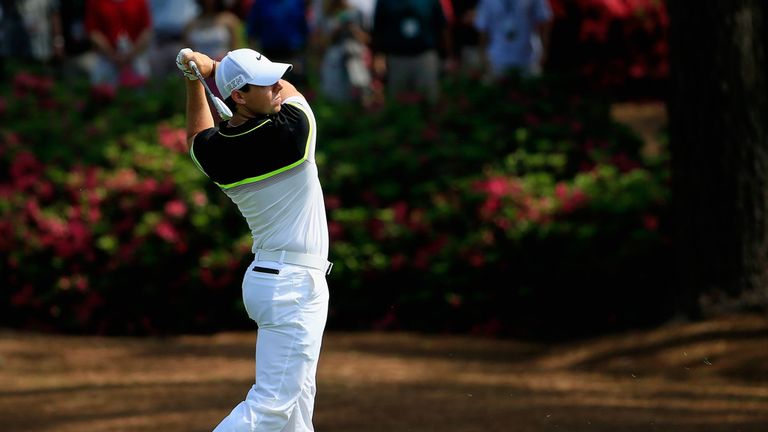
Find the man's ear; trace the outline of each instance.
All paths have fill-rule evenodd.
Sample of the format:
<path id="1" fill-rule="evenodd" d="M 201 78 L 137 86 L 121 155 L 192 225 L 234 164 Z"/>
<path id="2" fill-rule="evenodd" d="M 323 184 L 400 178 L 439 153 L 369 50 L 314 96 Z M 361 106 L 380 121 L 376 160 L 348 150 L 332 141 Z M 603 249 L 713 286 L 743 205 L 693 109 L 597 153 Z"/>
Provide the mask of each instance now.
<path id="1" fill-rule="evenodd" d="M 231 93 L 232 100 L 236 103 L 241 104 L 245 104 L 245 99 L 242 94 L 243 93 L 238 90 L 233 90 Z"/>

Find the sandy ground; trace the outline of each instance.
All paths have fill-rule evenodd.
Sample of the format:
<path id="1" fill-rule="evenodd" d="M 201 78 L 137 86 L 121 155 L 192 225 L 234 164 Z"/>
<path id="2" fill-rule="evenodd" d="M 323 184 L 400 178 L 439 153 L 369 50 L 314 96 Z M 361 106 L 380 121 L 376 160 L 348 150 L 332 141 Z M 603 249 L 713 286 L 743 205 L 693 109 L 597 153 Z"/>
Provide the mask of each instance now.
<path id="1" fill-rule="evenodd" d="M 653 156 L 658 156 L 666 145 L 664 134 L 668 124 L 668 115 L 666 105 L 660 101 L 653 102 L 633 102 L 617 103 L 612 105 L 610 111 L 613 120 L 623 124 L 638 134 L 645 144 L 643 150 L 646 155 Z"/>
<path id="2" fill-rule="evenodd" d="M 401 333 L 327 333 L 320 365 L 315 425 L 318 432 L 474 432 L 581 431 L 768 432 L 768 317 L 736 316 L 702 323 L 668 325 L 655 330 L 633 332 L 562 344 L 547 344 L 457 336 L 431 336 Z M 255 331 L 165 338 L 115 338 L 54 336 L 2 330 L 0 334 L 0 432 L 146 431 L 183 432 L 210 431 L 245 394 L 253 381 Z"/>

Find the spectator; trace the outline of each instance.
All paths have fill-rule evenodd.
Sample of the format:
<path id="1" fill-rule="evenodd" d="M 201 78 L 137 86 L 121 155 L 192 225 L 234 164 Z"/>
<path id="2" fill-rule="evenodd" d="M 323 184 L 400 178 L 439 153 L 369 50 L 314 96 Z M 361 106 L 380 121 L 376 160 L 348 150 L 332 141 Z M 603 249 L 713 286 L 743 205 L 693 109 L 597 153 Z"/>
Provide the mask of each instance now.
<path id="1" fill-rule="evenodd" d="M 272 61 L 287 63 L 293 65 L 293 69 L 286 75 L 286 79 L 300 86 L 306 83 L 306 59 L 309 37 L 308 9 L 306 0 L 252 0 L 246 21 L 246 29 L 249 45 L 268 57 Z"/>
<path id="2" fill-rule="evenodd" d="M 183 39 L 185 26 L 201 13 L 197 0 L 149 0 L 153 29 L 152 43 L 150 49 L 150 57 L 153 80 L 177 75 L 176 63 L 168 60 L 173 58 L 183 46 Z"/>
<path id="3" fill-rule="evenodd" d="M 201 14 L 187 25 L 184 31 L 184 45 L 195 51 L 204 52 L 216 60 L 221 60 L 228 52 L 243 47 L 240 35 L 241 21 L 238 16 L 225 8 L 223 0 L 198 0 L 201 10 Z"/>
<path id="4" fill-rule="evenodd" d="M 439 95 L 441 63 L 439 51 L 450 46 L 450 41 L 446 17 L 440 0 L 378 0 L 374 12 L 372 43 L 375 56 L 374 65 L 375 71 L 384 81 L 389 97 L 405 92 L 415 92 L 423 95 L 431 103 L 437 103 Z"/>
<path id="5" fill-rule="evenodd" d="M 87 0 L 66 0 L 61 2 L 60 9 L 62 24 L 62 32 L 64 39 L 65 53 L 65 57 L 71 58 L 80 56 L 90 51 L 91 47 L 90 41 L 85 29 L 85 9 Z"/>
<path id="6" fill-rule="evenodd" d="M 0 49 L 4 57 L 12 57 L 22 61 L 44 66 L 49 66 L 60 63 L 64 57 L 64 41 L 61 20 L 59 0 L 1 0 L 0 5 L 0 17 L 2 32 L 0 36 Z"/>
<path id="7" fill-rule="evenodd" d="M 373 22 L 373 16 L 376 0 L 348 0 L 349 5 L 357 10 L 361 13 L 362 19 L 362 28 L 366 31 L 370 32 L 372 28 Z"/>
<path id="8" fill-rule="evenodd" d="M 479 33 L 474 25 L 475 14 L 478 0 L 453 0 L 453 7 L 456 19 L 453 27 L 452 27 L 454 54 L 458 59 L 460 68 L 465 72 L 471 73 L 480 70 L 482 63 L 482 55 L 480 51 L 480 46 Z"/>
<path id="9" fill-rule="evenodd" d="M 18 0 L 17 4 L 30 40 L 31 56 L 33 61 L 44 65 L 48 65 L 62 61 L 64 57 L 64 42 L 59 0 Z"/>
<path id="10" fill-rule="evenodd" d="M 217 61 L 222 59 L 228 52 L 242 47 L 242 42 L 240 37 L 241 21 L 239 17 L 225 7 L 223 0 L 198 0 L 202 11 L 196 19 L 189 23 L 184 32 L 184 45 L 195 51 L 204 52 Z M 213 77 L 207 77 L 206 81 L 214 94 L 220 98 L 219 92 Z"/>
<path id="11" fill-rule="evenodd" d="M 152 26 L 149 6 L 146 0 L 88 0 L 86 7 L 86 28 L 97 55 L 94 66 L 91 71 L 91 81 L 93 85 L 126 86 L 139 86 L 144 84 L 150 76 L 150 63 L 147 51 L 152 37 Z"/>
<path id="12" fill-rule="evenodd" d="M 339 102 L 346 102 L 357 101 L 367 106 L 371 96 L 370 51 L 369 50 L 370 36 L 363 28 L 363 17 L 360 11 L 350 6 L 346 0 L 328 0 L 323 15 L 324 19 L 319 25 L 324 38 L 327 42 L 324 51 L 320 73 L 321 81 L 321 89 L 325 97 L 332 101 Z"/>
<path id="13" fill-rule="evenodd" d="M 535 76 L 541 72 L 547 52 L 552 19 L 552 11 L 548 0 L 480 0 L 477 7 L 474 24 L 480 34 L 480 44 L 483 49 L 483 62 L 489 79 L 496 81 L 514 70 L 525 76 Z"/>
<path id="14" fill-rule="evenodd" d="M 5 79 L 7 59 L 14 58 L 22 58 L 29 59 L 31 56 L 31 50 L 29 38 L 17 5 L 17 1 L 13 0 L 0 0 L 0 78 Z"/>
<path id="15" fill-rule="evenodd" d="M 347 0 L 348 6 L 360 12 L 362 19 L 362 29 L 370 33 L 372 26 L 373 14 L 376 0 Z M 311 27 L 316 28 L 319 22 L 324 21 L 324 11 L 326 7 L 326 0 L 311 0 L 311 9 L 309 13 L 311 23 Z"/>

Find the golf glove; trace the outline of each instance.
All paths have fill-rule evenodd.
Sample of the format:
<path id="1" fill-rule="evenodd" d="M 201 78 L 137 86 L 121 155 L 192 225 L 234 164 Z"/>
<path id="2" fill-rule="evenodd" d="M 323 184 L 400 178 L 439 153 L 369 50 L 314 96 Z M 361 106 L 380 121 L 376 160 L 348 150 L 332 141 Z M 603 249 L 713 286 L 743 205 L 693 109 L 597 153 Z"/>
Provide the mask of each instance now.
<path id="1" fill-rule="evenodd" d="M 179 69 L 188 80 L 196 80 L 198 79 L 196 75 L 189 66 L 189 65 L 182 62 L 184 54 L 193 51 L 189 48 L 183 48 L 178 52 L 176 59 L 176 64 Z"/>

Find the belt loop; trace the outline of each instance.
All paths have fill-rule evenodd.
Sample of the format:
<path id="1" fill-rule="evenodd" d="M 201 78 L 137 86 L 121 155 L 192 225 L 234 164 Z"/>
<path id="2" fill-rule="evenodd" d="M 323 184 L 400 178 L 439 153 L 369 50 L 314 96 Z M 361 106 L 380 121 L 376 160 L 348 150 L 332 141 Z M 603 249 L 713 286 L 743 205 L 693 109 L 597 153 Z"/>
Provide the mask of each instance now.
<path id="1" fill-rule="evenodd" d="M 279 262 L 282 264 L 283 264 L 286 253 L 286 251 L 282 249 Z"/>
<path id="2" fill-rule="evenodd" d="M 255 259 L 255 261 L 259 261 L 259 257 L 261 250 L 262 249 L 257 249 Z"/>

